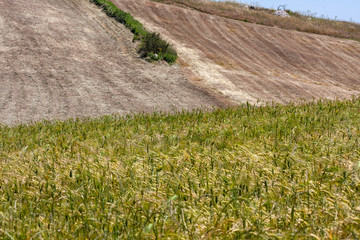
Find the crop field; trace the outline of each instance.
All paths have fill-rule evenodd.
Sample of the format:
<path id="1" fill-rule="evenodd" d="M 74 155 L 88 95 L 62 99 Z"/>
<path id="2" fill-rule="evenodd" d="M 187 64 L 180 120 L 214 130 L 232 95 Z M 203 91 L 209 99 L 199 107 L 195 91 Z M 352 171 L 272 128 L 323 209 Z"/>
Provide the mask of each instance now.
<path id="1" fill-rule="evenodd" d="M 294 12 L 290 21 L 280 20 L 264 9 L 240 11 L 235 3 L 221 4 L 207 1 L 159 0 L 111 0 L 28 0 L 0 1 L 0 133 L 0 240 L 65 239 L 338 239 L 360 239 L 360 43 L 349 39 L 359 40 L 359 24 L 307 18 Z M 157 53 L 144 43 L 158 39 L 168 50 L 156 47 Z M 150 63 L 140 58 L 151 60 L 167 60 L 171 66 L 164 62 Z"/>
<path id="2" fill-rule="evenodd" d="M 360 125 L 360 98 L 344 101 L 321 101 L 296 105 L 269 105 L 258 107 L 247 104 L 238 107 L 206 112 L 201 110 L 192 112 L 140 114 L 121 117 L 113 115 L 96 118 L 38 122 L 28 125 L 0 126 L 0 239 L 194 239 L 360 239 L 360 153 L 359 149 Z"/>

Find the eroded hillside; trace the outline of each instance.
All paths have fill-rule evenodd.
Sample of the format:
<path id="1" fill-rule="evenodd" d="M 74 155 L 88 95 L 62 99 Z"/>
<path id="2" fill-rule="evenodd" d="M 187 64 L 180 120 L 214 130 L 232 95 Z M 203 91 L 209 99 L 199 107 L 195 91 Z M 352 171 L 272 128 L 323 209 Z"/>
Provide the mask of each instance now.
<path id="1" fill-rule="evenodd" d="M 253 102 L 264 101 L 286 102 L 301 99 L 324 98 L 343 98 L 360 92 L 360 43 L 353 41 L 312 34 L 286 30 L 246 23 L 203 13 L 189 9 L 143 0 L 134 1 L 130 0 L 113 0 L 119 7 L 130 13 L 144 23 L 146 27 L 160 33 L 173 43 L 177 50 L 184 66 L 190 69 L 199 77 L 199 81 L 204 85 L 218 91 L 236 103 L 247 101 Z"/>
<path id="2" fill-rule="evenodd" d="M 65 119 L 70 117 L 97 116 L 105 114 L 138 112 L 158 110 L 190 109 L 202 107 L 224 106 L 242 103 L 248 101 L 253 103 L 272 101 L 285 103 L 302 99 L 325 98 L 346 98 L 360 93 L 360 43 L 353 41 L 256 25 L 207 14 L 181 7 L 142 0 L 112 0 L 118 7 L 129 12 L 150 30 L 159 32 L 178 50 L 179 60 L 175 66 L 148 63 L 140 59 L 136 51 L 136 45 L 132 41 L 133 36 L 125 27 L 109 18 L 97 7 L 86 0 L 20 0 L 14 1 L 0 0 L 0 84 L 0 123 L 30 122 L 45 119 Z"/>
<path id="3" fill-rule="evenodd" d="M 16 1 L 0 1 L 0 123 L 8 123 L 36 121 L 43 119 L 65 119 L 71 117 L 94 116 L 116 113 L 145 112 L 156 110 L 189 109 L 203 107 L 222 106 L 223 104 L 204 90 L 189 82 L 186 77 L 186 71 L 178 66 L 169 67 L 165 64 L 150 64 L 139 58 L 132 41 L 133 35 L 122 25 L 109 18 L 95 5 L 85 0 L 18 0 Z"/>

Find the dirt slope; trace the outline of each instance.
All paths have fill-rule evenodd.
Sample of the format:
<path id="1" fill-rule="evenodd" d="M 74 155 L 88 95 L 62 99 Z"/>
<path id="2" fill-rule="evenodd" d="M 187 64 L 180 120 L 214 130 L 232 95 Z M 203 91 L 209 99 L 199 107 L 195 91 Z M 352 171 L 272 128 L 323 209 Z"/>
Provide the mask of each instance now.
<path id="1" fill-rule="evenodd" d="M 267 101 L 286 102 L 291 100 L 320 98 L 343 98 L 355 94 L 359 94 L 360 88 L 360 43 L 358 42 L 329 37 L 286 30 L 246 23 L 215 16 L 171 5 L 167 5 L 143 0 L 113 0 L 119 7 L 129 12 L 144 23 L 151 30 L 160 32 L 172 42 L 178 51 L 185 65 L 197 75 L 201 84 L 220 92 L 236 103 L 246 101 L 257 102 L 258 100 Z"/>
<path id="2" fill-rule="evenodd" d="M 112 0 L 121 8 L 129 12 L 145 24 L 147 28 L 159 32 L 172 43 L 179 53 L 180 65 L 170 67 L 162 64 L 150 64 L 138 58 L 132 39 L 132 34 L 121 25 L 108 18 L 97 7 L 85 0 L 0 0 L 0 123 L 12 124 L 18 122 L 26 122 L 44 119 L 62 119 L 79 116 L 96 116 L 105 114 L 160 110 L 187 109 L 235 104 L 247 101 L 253 102 L 266 101 L 286 102 L 292 100 L 321 98 L 343 98 L 360 93 L 360 43 L 323 36 L 313 35 L 244 23 L 210 15 L 179 7 L 142 0 Z"/>
<path id="3" fill-rule="evenodd" d="M 132 39 L 133 35 L 121 25 L 111 20 L 94 5 L 85 0 L 0 0 L 0 123 L 10 123 L 35 121 L 42 119 L 65 119 L 69 117 L 84 116 L 95 116 L 104 114 L 137 112 L 157 110 L 190 109 L 197 107 L 222 106 L 222 103 L 205 91 L 189 82 L 186 77 L 186 71 L 177 66 L 158 65 L 150 64 L 138 58 Z"/>

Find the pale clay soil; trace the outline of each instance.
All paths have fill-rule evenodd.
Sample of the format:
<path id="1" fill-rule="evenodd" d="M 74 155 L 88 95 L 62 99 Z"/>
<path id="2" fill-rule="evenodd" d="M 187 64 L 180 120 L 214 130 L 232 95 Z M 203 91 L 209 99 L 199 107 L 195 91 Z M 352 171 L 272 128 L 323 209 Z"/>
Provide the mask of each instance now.
<path id="1" fill-rule="evenodd" d="M 65 119 L 74 117 L 95 116 L 107 114 L 123 114 L 135 112 L 170 111 L 185 109 L 221 107 L 243 103 L 247 101 L 254 103 L 275 102 L 286 103 L 290 101 L 308 100 L 319 98 L 340 99 L 358 95 L 360 91 L 360 43 L 353 41 L 291 31 L 250 24 L 197 12 L 189 9 L 142 0 L 113 0 L 122 9 L 129 12 L 140 21 L 150 30 L 160 32 L 179 52 L 179 63 L 172 66 L 162 63 L 156 64 L 148 63 L 138 57 L 132 34 L 120 24 L 108 18 L 99 8 L 85 0 L 0 0 L 0 123 L 7 124 L 36 121 L 44 119 Z"/>

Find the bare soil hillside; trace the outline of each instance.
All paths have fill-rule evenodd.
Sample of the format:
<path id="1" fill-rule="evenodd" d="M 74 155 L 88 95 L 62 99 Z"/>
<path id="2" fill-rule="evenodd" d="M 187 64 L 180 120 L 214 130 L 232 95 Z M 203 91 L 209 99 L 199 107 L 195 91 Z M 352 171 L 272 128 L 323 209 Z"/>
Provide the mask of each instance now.
<path id="1" fill-rule="evenodd" d="M 196 86 L 187 80 L 188 71 L 176 66 L 170 67 L 166 64 L 151 64 L 139 59 L 132 41 L 133 35 L 122 25 L 111 20 L 96 6 L 86 0 L 0 0 L 0 123 L 12 124 L 18 122 L 26 122 L 44 119 L 65 119 L 71 117 L 94 116 L 116 113 L 145 112 L 156 110 L 191 109 L 201 107 L 224 106 L 221 102 L 204 90 Z"/>
<path id="2" fill-rule="evenodd" d="M 345 98 L 360 93 L 360 43 L 353 41 L 291 31 L 251 24 L 199 12 L 185 8 L 142 0 L 112 0 L 122 9 L 129 12 L 140 21 L 150 30 L 160 32 L 164 38 L 170 41 L 179 52 L 179 65 L 152 64 L 139 59 L 132 41 L 133 36 L 128 30 L 108 17 L 87 0 L 0 0 L 0 123 L 12 124 L 18 122 L 26 122 L 44 119 L 65 119 L 71 117 L 94 116 L 114 113 L 147 112 L 156 110 L 191 109 L 201 107 L 225 106 L 249 101 L 253 103 L 272 101 L 284 103 L 301 99 L 326 98 Z"/>
<path id="3" fill-rule="evenodd" d="M 199 81 L 202 85 L 220 92 L 236 103 L 248 101 L 252 102 L 263 101 L 287 102 L 302 99 L 325 98 L 345 98 L 360 92 L 360 43 L 355 41 L 339 39 L 326 36 L 311 34 L 252 24 L 216 16 L 177 6 L 164 4 L 143 0 L 113 0 L 120 8 L 130 13 L 144 23 L 147 28 L 159 32 L 171 42 L 178 51 L 184 67 L 190 69 L 199 77 Z"/>

